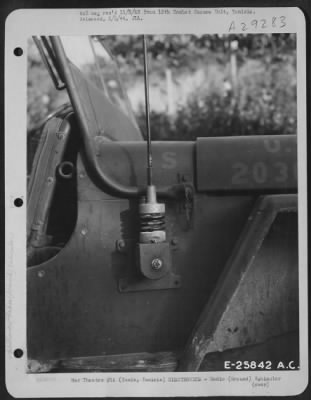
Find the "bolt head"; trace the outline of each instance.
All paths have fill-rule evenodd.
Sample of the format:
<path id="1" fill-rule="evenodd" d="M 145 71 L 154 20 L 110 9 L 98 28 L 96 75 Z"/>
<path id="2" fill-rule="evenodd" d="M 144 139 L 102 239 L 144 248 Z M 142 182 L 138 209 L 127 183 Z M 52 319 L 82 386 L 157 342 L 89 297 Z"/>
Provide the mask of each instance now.
<path id="1" fill-rule="evenodd" d="M 117 249 L 120 251 L 124 251 L 126 247 L 126 244 L 124 240 L 122 239 L 121 239 L 117 241 Z"/>
<path id="2" fill-rule="evenodd" d="M 39 278 L 43 278 L 45 274 L 45 271 L 44 270 L 40 270 L 39 272 L 38 270 L 38 276 Z"/>
<path id="3" fill-rule="evenodd" d="M 161 259 L 157 258 L 156 258 L 152 260 L 151 265 L 152 269 L 157 270 L 161 269 L 163 265 L 163 263 Z"/>

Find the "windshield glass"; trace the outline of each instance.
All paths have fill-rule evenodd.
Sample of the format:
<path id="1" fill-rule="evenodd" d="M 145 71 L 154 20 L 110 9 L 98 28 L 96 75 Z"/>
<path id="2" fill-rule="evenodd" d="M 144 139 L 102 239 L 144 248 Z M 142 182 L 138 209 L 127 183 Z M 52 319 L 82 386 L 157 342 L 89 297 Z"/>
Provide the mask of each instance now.
<path id="1" fill-rule="evenodd" d="M 130 117 L 136 125 L 136 122 L 132 107 L 118 69 L 117 62 L 110 50 L 104 44 L 104 38 L 96 36 L 62 36 L 61 39 L 67 56 L 96 87 L 101 90 L 110 101 L 122 109 L 124 113 Z"/>

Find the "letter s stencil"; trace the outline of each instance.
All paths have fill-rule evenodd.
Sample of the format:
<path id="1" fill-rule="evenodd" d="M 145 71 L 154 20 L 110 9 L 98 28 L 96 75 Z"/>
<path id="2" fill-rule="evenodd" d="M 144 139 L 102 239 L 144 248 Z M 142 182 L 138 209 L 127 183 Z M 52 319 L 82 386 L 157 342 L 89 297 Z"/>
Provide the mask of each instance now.
<path id="1" fill-rule="evenodd" d="M 172 152 L 168 151 L 167 152 L 163 152 L 162 157 L 162 168 L 165 169 L 175 169 L 177 165 L 176 154 L 176 152 Z"/>

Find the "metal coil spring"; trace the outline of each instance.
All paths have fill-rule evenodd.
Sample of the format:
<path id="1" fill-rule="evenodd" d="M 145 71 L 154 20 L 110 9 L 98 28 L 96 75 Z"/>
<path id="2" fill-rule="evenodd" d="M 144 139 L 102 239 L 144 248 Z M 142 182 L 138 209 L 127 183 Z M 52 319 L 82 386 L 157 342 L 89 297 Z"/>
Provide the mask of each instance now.
<path id="1" fill-rule="evenodd" d="M 164 214 L 157 213 L 153 213 L 151 214 L 141 214 L 140 217 L 140 231 L 143 232 L 152 232 L 161 230 L 165 230 L 165 218 Z"/>

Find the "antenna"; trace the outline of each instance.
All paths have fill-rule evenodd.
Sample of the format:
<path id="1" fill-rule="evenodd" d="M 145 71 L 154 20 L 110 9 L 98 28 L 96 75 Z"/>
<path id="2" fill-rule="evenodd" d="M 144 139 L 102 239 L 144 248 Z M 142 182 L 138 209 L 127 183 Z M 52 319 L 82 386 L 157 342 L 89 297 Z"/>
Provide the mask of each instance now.
<path id="1" fill-rule="evenodd" d="M 147 40 L 145 35 L 143 35 L 144 65 L 144 76 L 145 98 L 145 115 L 146 119 L 147 141 L 147 185 L 152 187 L 152 155 L 151 142 L 150 119 L 150 115 L 149 92 L 149 84 L 148 67 Z"/>
<path id="2" fill-rule="evenodd" d="M 147 138 L 147 179 L 146 198 L 139 204 L 140 222 L 140 243 L 154 243 L 163 242 L 166 240 L 165 223 L 165 204 L 159 203 L 157 201 L 156 187 L 152 182 L 152 160 L 151 137 L 150 125 L 149 98 L 149 88 L 147 50 L 147 40 L 145 35 L 143 35 L 144 70 L 145 101 Z"/>

